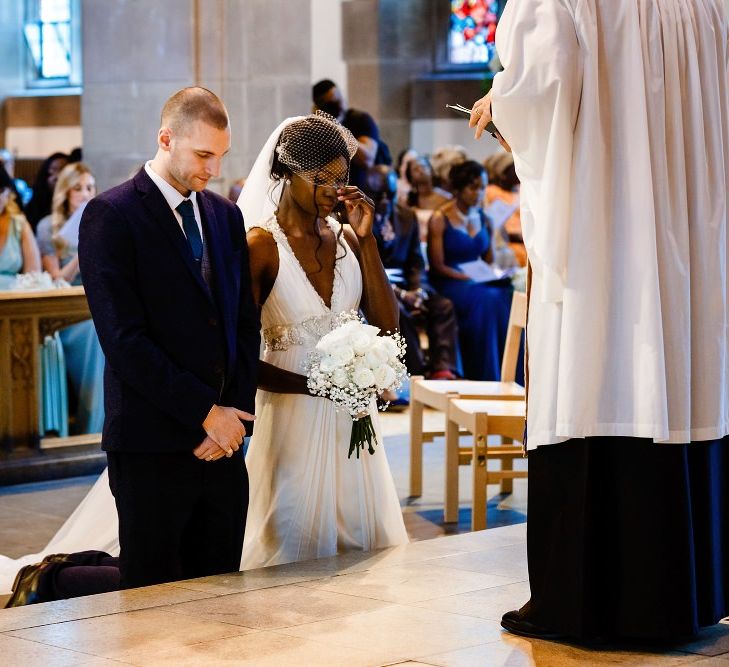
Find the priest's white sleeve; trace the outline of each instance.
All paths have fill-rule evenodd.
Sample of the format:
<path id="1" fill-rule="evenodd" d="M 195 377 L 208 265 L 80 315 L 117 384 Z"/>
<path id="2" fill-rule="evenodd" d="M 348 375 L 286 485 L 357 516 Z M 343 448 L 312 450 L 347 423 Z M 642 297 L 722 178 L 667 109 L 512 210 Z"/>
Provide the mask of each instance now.
<path id="1" fill-rule="evenodd" d="M 504 70 L 495 76 L 492 89 L 492 109 L 494 123 L 513 150 L 516 170 L 521 182 L 522 221 L 525 243 L 536 274 L 540 276 L 537 298 L 555 303 L 562 300 L 570 229 L 573 150 L 573 137 L 580 101 L 582 82 L 582 57 L 577 37 L 572 6 L 568 0 L 511 0 L 507 4 L 497 32 L 496 45 Z"/>

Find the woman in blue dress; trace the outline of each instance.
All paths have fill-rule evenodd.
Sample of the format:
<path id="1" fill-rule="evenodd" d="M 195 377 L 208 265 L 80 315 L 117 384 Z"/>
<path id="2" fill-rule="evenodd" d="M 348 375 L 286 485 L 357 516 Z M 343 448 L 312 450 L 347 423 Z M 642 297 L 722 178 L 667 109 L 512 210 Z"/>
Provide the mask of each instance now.
<path id="1" fill-rule="evenodd" d="M 513 290 L 508 279 L 477 283 L 462 270 L 461 265 L 481 259 L 488 263 L 492 262 L 491 233 L 490 224 L 481 207 L 487 180 L 483 165 L 470 160 L 452 167 L 450 177 L 454 198 L 434 213 L 430 220 L 428 239 L 429 277 L 432 285 L 439 293 L 453 302 L 456 308 L 464 377 L 475 380 L 500 380 L 500 371 L 508 324 Z M 519 383 L 523 375 L 521 359 L 516 377 Z"/>
<path id="2" fill-rule="evenodd" d="M 95 181 L 90 169 L 82 163 L 72 163 L 62 169 L 53 194 L 52 212 L 38 223 L 37 234 L 44 269 L 55 279 L 62 279 L 73 285 L 81 285 L 81 277 L 78 266 L 77 241 L 65 237 L 62 232 L 70 217 L 96 194 Z M 103 424 L 103 381 L 104 359 L 92 319 L 61 329 L 60 334 L 68 376 L 77 400 L 76 420 L 74 430 L 78 433 L 96 433 L 101 431 Z"/>
<path id="3" fill-rule="evenodd" d="M 40 259 L 37 246 L 30 226 L 15 201 L 15 195 L 12 189 L 13 181 L 5 169 L 0 164 L 0 290 L 6 290 L 12 288 L 17 274 L 40 270 Z"/>

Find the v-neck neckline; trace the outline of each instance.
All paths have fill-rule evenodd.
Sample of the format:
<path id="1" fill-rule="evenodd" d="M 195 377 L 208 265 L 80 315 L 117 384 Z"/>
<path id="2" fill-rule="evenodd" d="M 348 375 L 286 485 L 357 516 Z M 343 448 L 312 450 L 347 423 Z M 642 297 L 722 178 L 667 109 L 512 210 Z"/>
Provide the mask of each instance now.
<path id="1" fill-rule="evenodd" d="M 338 269 L 338 264 L 341 258 L 337 252 L 335 246 L 335 258 L 333 270 L 333 278 L 329 306 L 325 301 L 310 279 L 303 267 L 298 257 L 291 246 L 286 234 L 278 222 L 277 218 L 275 216 L 271 218 L 276 233 L 273 235 L 279 243 L 284 246 L 291 256 L 303 276 L 306 283 L 311 289 L 324 309 L 330 312 L 334 312 L 335 304 L 338 300 L 338 283 L 337 279 Z M 334 227 L 331 219 L 327 217 L 325 220 L 330 230 L 336 235 L 337 231 Z"/>

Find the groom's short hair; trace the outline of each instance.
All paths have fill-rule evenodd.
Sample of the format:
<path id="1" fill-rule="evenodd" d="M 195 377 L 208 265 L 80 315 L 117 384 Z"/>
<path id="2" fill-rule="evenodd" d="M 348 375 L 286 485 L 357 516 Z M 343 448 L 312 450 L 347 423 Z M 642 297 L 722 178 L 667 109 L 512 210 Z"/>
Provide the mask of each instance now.
<path id="1" fill-rule="evenodd" d="M 208 89 L 196 86 L 182 89 L 171 96 L 164 105 L 161 114 L 161 124 L 171 129 L 177 134 L 185 134 L 191 123 L 199 120 L 219 130 L 226 129 L 229 125 L 229 119 L 227 111 L 221 99 Z"/>

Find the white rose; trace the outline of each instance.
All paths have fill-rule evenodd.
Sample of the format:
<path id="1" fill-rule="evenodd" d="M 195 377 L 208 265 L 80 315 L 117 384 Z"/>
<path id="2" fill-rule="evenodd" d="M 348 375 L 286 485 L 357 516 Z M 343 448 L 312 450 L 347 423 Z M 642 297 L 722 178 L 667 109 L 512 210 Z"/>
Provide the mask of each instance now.
<path id="1" fill-rule="evenodd" d="M 351 335 L 352 327 L 349 325 L 357 323 L 347 323 L 336 328 L 322 337 L 316 345 L 316 349 L 322 352 L 331 352 L 331 350 L 346 342 Z"/>
<path id="2" fill-rule="evenodd" d="M 336 367 L 341 367 L 346 365 L 354 359 L 354 352 L 351 346 L 344 344 L 342 344 L 331 350 L 330 356 Z"/>
<path id="3" fill-rule="evenodd" d="M 336 369 L 338 365 L 330 354 L 324 354 L 319 363 L 320 370 L 324 373 L 330 373 Z"/>
<path id="4" fill-rule="evenodd" d="M 347 385 L 349 381 L 349 377 L 346 371 L 342 368 L 336 368 L 333 372 L 331 376 L 331 380 L 334 385 L 338 387 L 343 387 Z"/>
<path id="5" fill-rule="evenodd" d="M 362 366 L 355 369 L 353 376 L 354 383 L 361 388 L 367 388 L 373 386 L 375 383 L 375 376 L 369 368 Z"/>
<path id="6" fill-rule="evenodd" d="M 356 354 L 364 355 L 371 346 L 373 337 L 364 331 L 357 331 L 351 338 L 351 344 Z"/>
<path id="7" fill-rule="evenodd" d="M 379 390 L 383 390 L 387 389 L 393 385 L 396 379 L 396 373 L 389 365 L 382 365 L 374 371 L 374 377 L 376 385 Z"/>
<path id="8" fill-rule="evenodd" d="M 379 341 L 382 346 L 386 351 L 389 359 L 392 361 L 396 360 L 398 358 L 400 351 L 398 346 L 392 338 L 388 337 L 380 337 Z"/>
<path id="9" fill-rule="evenodd" d="M 389 359 L 388 351 L 378 340 L 366 353 L 365 357 L 367 364 L 373 371 L 382 365 L 387 363 Z"/>

